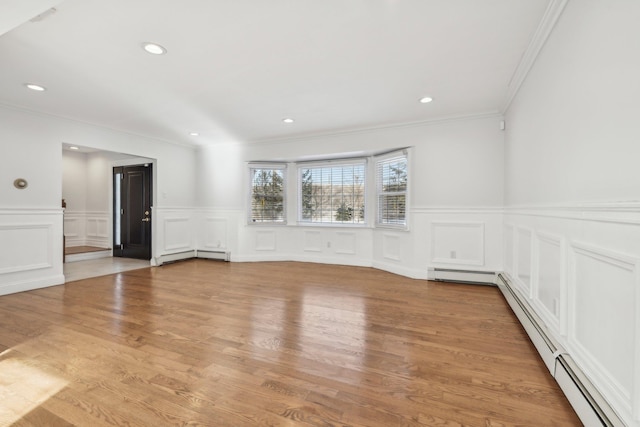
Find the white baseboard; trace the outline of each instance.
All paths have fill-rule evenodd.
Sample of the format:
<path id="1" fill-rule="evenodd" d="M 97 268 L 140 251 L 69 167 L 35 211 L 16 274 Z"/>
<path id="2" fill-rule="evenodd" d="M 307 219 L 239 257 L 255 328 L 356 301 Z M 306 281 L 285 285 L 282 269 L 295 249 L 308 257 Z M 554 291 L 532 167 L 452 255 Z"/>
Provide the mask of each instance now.
<path id="1" fill-rule="evenodd" d="M 61 285 L 65 283 L 65 278 L 63 274 L 38 279 L 31 281 L 24 281 L 6 284 L 7 285 L 0 286 L 0 295 L 5 295 L 48 287 L 53 286 Z"/>
<path id="2" fill-rule="evenodd" d="M 428 280 L 428 273 L 426 270 L 414 269 L 409 268 L 395 264 L 386 262 L 374 261 L 371 267 L 387 272 L 414 279 Z"/>

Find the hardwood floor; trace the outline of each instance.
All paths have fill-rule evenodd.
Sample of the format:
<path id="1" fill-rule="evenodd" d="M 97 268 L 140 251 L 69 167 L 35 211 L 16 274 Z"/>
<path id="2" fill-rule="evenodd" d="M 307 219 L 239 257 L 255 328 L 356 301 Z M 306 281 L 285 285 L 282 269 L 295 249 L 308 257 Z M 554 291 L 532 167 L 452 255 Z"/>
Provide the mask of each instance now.
<path id="1" fill-rule="evenodd" d="M 75 246 L 71 247 L 65 247 L 65 255 L 71 255 L 75 254 L 84 253 L 98 252 L 103 251 L 110 250 L 110 248 L 104 248 L 92 246 Z"/>
<path id="2" fill-rule="evenodd" d="M 302 263 L 229 263 L 195 260 L 69 283 L 60 286 L 0 297 L 0 425 L 31 426 L 295 426 L 577 426 L 581 424 L 496 288 L 412 280 L 373 269 Z"/>

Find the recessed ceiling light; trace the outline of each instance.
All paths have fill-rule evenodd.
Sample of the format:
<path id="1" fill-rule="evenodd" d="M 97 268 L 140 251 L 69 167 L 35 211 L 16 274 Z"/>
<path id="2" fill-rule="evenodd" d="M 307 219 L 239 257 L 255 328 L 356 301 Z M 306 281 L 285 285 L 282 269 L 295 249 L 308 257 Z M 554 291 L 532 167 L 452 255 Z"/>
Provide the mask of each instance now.
<path id="1" fill-rule="evenodd" d="M 283 122 L 289 124 L 294 122 L 295 121 L 291 118 L 285 118 L 284 117 Z"/>
<path id="2" fill-rule="evenodd" d="M 31 83 L 25 83 L 25 86 L 30 89 L 35 91 L 39 91 L 41 92 L 46 90 L 46 88 L 40 85 L 35 84 Z"/>
<path id="3" fill-rule="evenodd" d="M 433 101 L 433 98 L 428 96 L 427 96 L 425 97 L 424 97 L 419 100 L 420 102 L 421 103 L 425 103 L 423 104 L 429 103 Z"/>
<path id="4" fill-rule="evenodd" d="M 142 44 L 143 49 L 147 52 L 151 54 L 158 55 L 162 55 L 166 53 L 168 51 L 163 46 L 153 43 L 146 42 Z"/>
<path id="5" fill-rule="evenodd" d="M 189 135 L 192 136 L 196 137 L 200 135 L 199 134 L 198 132 L 190 132 Z"/>
<path id="6" fill-rule="evenodd" d="M 75 146 L 69 146 L 69 149 L 72 150 L 79 150 L 79 147 Z"/>

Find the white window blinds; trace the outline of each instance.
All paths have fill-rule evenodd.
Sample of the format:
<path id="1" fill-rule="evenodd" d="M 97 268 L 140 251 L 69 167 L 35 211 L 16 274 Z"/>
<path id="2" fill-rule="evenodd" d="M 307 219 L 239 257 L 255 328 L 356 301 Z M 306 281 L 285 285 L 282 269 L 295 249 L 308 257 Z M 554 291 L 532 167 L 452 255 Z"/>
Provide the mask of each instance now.
<path id="1" fill-rule="evenodd" d="M 365 224 L 365 160 L 344 164 L 335 164 L 329 163 L 323 164 L 305 165 L 299 166 L 299 198 L 298 209 L 300 222 L 317 223 Z"/>
<path id="2" fill-rule="evenodd" d="M 397 152 L 385 155 L 384 157 L 377 158 L 376 163 L 377 219 L 376 220 L 377 224 L 383 225 L 400 226 L 406 226 L 407 222 L 406 216 L 408 183 L 408 167 L 407 152 L 403 150 L 402 152 Z"/>
<path id="3" fill-rule="evenodd" d="M 285 177 L 286 166 L 250 165 L 250 199 L 249 222 L 254 223 L 285 223 L 286 214 L 285 209 L 285 196 L 286 192 L 285 186 L 286 182 Z"/>

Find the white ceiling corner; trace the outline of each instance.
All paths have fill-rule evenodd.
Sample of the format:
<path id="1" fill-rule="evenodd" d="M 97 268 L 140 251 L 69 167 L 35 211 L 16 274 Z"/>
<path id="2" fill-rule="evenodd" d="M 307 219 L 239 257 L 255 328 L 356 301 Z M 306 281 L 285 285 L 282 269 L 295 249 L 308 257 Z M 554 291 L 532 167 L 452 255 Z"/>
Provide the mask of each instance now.
<path id="1" fill-rule="evenodd" d="M 504 105 L 501 109 L 502 114 L 506 112 L 518 91 L 525 80 L 534 63 L 560 17 L 569 0 L 550 0 L 547 8 L 527 48 L 524 52 L 512 77 L 509 83 Z"/>
<path id="2" fill-rule="evenodd" d="M 63 0 L 0 0 L 0 36 L 16 28 L 22 24 L 54 7 Z"/>

